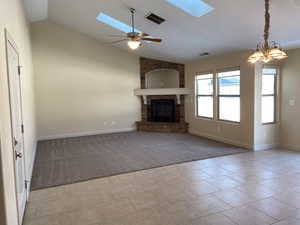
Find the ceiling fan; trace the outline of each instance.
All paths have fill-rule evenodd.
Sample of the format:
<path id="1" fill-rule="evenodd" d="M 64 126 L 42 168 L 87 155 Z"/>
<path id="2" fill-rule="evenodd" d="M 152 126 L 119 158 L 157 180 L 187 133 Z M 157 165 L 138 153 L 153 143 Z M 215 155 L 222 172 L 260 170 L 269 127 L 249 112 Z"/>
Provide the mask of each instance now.
<path id="1" fill-rule="evenodd" d="M 134 20 L 135 9 L 134 8 L 130 8 L 132 23 L 132 31 L 128 33 L 127 34 L 126 36 L 112 35 L 110 36 L 119 37 L 124 37 L 124 39 L 111 42 L 111 44 L 127 41 L 128 45 L 130 49 L 134 50 L 141 46 L 143 41 L 152 42 L 158 42 L 156 43 L 162 42 L 162 39 L 158 38 L 152 38 L 149 34 L 145 33 L 140 33 L 135 31 Z"/>

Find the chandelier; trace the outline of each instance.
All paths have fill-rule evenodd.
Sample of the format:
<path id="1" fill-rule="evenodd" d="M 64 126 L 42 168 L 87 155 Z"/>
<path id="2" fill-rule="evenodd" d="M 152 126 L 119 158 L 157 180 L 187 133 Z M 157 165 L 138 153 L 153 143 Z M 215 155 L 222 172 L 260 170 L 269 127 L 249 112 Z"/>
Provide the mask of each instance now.
<path id="1" fill-rule="evenodd" d="M 287 55 L 280 47 L 276 42 L 272 42 L 271 46 L 269 43 L 270 17 L 270 13 L 269 12 L 270 4 L 270 0 L 265 0 L 265 20 L 264 37 L 264 41 L 262 44 L 258 44 L 257 47 L 256 51 L 248 58 L 248 62 L 252 63 L 261 62 L 267 63 L 273 60 L 280 60 L 288 57 Z"/>

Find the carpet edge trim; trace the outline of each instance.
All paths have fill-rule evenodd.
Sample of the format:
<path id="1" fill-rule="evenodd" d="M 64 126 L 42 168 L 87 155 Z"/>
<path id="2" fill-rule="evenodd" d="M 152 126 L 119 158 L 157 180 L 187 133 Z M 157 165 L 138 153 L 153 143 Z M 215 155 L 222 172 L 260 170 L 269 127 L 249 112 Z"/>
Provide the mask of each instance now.
<path id="1" fill-rule="evenodd" d="M 125 132 L 129 132 L 134 131 L 137 129 L 135 128 L 121 128 L 119 129 L 107 129 L 90 131 L 78 132 L 69 133 L 54 135 L 44 136 L 38 137 L 38 141 L 50 140 L 57 139 L 65 138 L 80 137 L 93 135 L 106 134 L 118 133 Z"/>

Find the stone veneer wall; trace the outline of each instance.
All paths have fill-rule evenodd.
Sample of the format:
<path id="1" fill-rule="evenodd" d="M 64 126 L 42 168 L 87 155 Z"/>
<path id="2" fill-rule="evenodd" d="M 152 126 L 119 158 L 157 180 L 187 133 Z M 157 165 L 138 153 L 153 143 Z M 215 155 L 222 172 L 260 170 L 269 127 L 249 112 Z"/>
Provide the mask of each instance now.
<path id="1" fill-rule="evenodd" d="M 184 100 L 184 96 L 181 96 L 181 105 L 177 104 L 176 97 L 175 95 L 165 96 L 167 95 L 157 95 L 153 96 L 147 96 L 147 105 L 143 104 L 142 100 L 142 122 L 137 122 L 137 126 L 138 130 L 149 131 L 177 132 L 187 132 L 187 128 L 188 124 L 185 121 L 184 117 L 185 113 Z M 142 89 L 146 88 L 146 74 L 151 71 L 159 69 L 173 69 L 179 72 L 179 87 L 184 89 L 185 85 L 185 78 L 184 80 L 185 72 L 184 64 L 180 64 L 169 62 L 152 59 L 146 58 L 140 58 L 140 73 L 141 87 Z M 176 123 L 169 123 L 149 122 L 148 119 L 150 116 L 151 99 L 174 99 L 176 104 Z"/>

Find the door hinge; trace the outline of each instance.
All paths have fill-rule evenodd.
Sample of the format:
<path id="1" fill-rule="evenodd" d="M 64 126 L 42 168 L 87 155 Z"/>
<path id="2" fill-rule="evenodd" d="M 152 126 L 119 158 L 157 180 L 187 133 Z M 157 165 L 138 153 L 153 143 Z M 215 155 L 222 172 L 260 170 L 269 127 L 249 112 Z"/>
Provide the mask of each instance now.
<path id="1" fill-rule="evenodd" d="M 24 133 L 24 124 L 22 124 L 21 127 L 21 132 Z"/>
<path id="2" fill-rule="evenodd" d="M 27 180 L 25 180 L 25 189 L 27 190 L 28 189 L 28 185 L 29 181 Z"/>
<path id="3" fill-rule="evenodd" d="M 21 66 L 18 66 L 18 74 L 20 77 L 21 73 Z"/>

